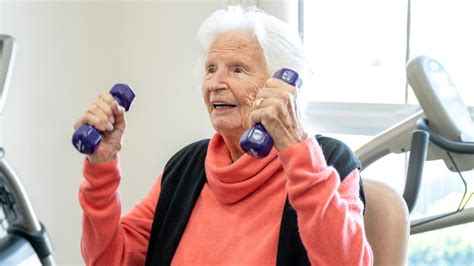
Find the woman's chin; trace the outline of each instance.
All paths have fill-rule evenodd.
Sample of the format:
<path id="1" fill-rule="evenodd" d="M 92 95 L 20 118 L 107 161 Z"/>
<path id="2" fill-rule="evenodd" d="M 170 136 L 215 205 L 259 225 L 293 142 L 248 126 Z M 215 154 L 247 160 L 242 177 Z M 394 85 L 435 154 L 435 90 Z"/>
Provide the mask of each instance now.
<path id="1" fill-rule="evenodd" d="M 223 136 L 236 138 L 236 137 L 240 138 L 241 134 L 244 132 L 242 124 L 238 123 L 235 124 L 229 123 L 231 121 L 217 121 L 213 120 L 213 126 L 216 131 Z"/>

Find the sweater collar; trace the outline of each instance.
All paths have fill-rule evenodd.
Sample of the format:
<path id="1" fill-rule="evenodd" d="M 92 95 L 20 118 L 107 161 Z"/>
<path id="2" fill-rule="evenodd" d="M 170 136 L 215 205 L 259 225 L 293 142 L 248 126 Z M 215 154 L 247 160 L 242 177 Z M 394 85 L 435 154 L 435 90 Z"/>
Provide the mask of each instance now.
<path id="1" fill-rule="evenodd" d="M 211 190 L 217 199 L 221 202 L 227 204 L 231 204 L 239 201 L 246 197 L 260 187 L 271 177 L 282 168 L 281 164 L 279 160 L 277 151 L 273 148 L 268 156 L 258 159 L 246 154 L 233 163 L 230 153 L 222 137 L 219 133 L 215 133 L 210 141 L 205 161 L 205 169 L 208 183 Z"/>

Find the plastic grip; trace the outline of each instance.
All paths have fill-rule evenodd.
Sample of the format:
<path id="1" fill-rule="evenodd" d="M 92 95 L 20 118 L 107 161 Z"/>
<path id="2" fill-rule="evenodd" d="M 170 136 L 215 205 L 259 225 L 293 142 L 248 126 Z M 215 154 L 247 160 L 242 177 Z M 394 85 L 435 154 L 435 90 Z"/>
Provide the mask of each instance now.
<path id="1" fill-rule="evenodd" d="M 101 135 L 97 129 L 89 125 L 82 125 L 73 133 L 72 140 L 73 146 L 80 152 L 84 154 L 93 154 L 96 149 L 99 145 L 101 140 Z M 132 88 L 128 85 L 119 83 L 114 85 L 110 91 L 110 93 L 118 104 L 124 107 L 126 112 L 128 111 L 135 97 L 135 93 Z"/>
<path id="2" fill-rule="evenodd" d="M 263 158 L 269 154 L 273 145 L 273 140 L 261 123 L 257 123 L 254 127 L 247 130 L 243 133 L 240 139 L 240 144 L 242 149 L 247 153 L 257 158 Z M 275 73 L 273 77 L 281 80 L 289 84 L 298 88 L 301 86 L 302 82 L 298 73 L 297 72 L 287 68 L 282 68 Z"/>

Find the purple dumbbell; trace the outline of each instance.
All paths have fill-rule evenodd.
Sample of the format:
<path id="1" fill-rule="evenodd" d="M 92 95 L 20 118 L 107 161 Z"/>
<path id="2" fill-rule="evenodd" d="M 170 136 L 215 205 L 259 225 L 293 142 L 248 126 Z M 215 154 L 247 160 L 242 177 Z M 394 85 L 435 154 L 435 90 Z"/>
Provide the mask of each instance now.
<path id="1" fill-rule="evenodd" d="M 244 132 L 240 139 L 240 144 L 243 150 L 253 156 L 257 158 L 261 158 L 267 156 L 273 146 L 273 141 L 271 137 L 261 123 L 257 123 L 254 127 L 249 129 Z M 289 84 L 298 88 L 301 86 L 302 82 L 300 78 L 298 73 L 290 69 L 282 68 L 275 73 L 273 77 L 281 80 Z"/>
<path id="2" fill-rule="evenodd" d="M 83 125 L 74 132 L 72 139 L 72 142 L 75 148 L 80 152 L 86 154 L 93 154 L 99 144 L 101 140 L 101 135 L 97 129 L 89 125 Z M 110 93 L 118 104 L 124 107 L 126 112 L 128 111 L 135 97 L 135 93 L 131 87 L 125 84 L 115 84 L 110 91 Z"/>

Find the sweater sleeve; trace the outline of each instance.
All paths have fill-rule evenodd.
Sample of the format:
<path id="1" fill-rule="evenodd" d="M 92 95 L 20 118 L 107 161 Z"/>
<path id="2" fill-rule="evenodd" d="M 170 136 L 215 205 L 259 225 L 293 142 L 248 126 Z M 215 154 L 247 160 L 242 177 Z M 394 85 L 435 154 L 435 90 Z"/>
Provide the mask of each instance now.
<path id="1" fill-rule="evenodd" d="M 280 152 L 279 156 L 288 179 L 286 184 L 290 202 L 297 213 L 300 235 L 312 265 L 373 265 L 373 254 L 365 235 L 362 212 L 363 205 L 359 197 L 359 171 L 355 168 L 341 183 L 338 172 L 332 167 L 327 164 L 321 149 L 316 139 L 312 138 L 288 147 Z"/>
<path id="2" fill-rule="evenodd" d="M 86 265 L 144 265 L 149 237 L 153 220 L 155 208 L 160 191 L 161 175 L 153 186 L 150 192 L 127 214 L 121 217 L 121 204 L 118 188 L 121 176 L 118 158 L 110 162 L 95 164 L 90 163 L 85 158 L 83 170 L 84 179 L 80 186 L 79 195 L 80 204 L 83 210 L 81 245 L 81 251 Z"/>

